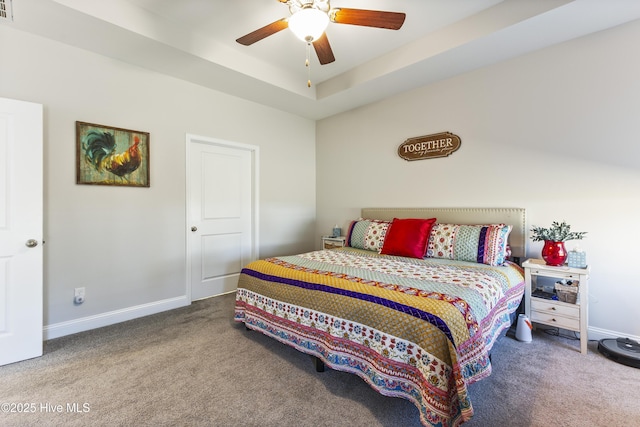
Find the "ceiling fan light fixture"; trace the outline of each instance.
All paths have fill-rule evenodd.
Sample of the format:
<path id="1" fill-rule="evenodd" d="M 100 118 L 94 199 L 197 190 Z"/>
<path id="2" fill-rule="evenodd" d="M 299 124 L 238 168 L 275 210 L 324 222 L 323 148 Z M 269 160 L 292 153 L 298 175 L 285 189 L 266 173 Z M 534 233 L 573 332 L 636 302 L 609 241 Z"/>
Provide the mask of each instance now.
<path id="1" fill-rule="evenodd" d="M 298 38 L 305 42 L 310 43 L 321 37 L 327 27 L 329 22 L 329 18 L 328 14 L 315 8 L 305 8 L 298 11 L 291 16 L 288 21 L 288 27 Z"/>

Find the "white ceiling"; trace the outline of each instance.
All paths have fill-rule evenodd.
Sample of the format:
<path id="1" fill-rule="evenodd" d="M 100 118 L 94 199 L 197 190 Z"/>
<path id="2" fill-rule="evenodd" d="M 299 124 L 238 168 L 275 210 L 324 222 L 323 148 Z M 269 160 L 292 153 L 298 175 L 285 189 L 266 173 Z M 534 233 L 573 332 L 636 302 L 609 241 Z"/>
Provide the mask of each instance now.
<path id="1" fill-rule="evenodd" d="M 331 7 L 339 7 L 404 12 L 407 16 L 403 27 L 398 31 L 330 23 L 326 32 L 336 58 L 334 63 L 320 66 L 312 49 L 311 75 L 312 87 L 307 88 L 306 46 L 287 29 L 249 46 L 240 45 L 234 40 L 252 31 L 289 15 L 288 6 L 276 0 L 13 0 L 13 22 L 6 20 L 1 23 L 195 83 L 213 89 L 313 119 L 323 118 L 423 85 L 564 41 L 608 28 L 640 18 L 640 0 L 332 0 Z"/>

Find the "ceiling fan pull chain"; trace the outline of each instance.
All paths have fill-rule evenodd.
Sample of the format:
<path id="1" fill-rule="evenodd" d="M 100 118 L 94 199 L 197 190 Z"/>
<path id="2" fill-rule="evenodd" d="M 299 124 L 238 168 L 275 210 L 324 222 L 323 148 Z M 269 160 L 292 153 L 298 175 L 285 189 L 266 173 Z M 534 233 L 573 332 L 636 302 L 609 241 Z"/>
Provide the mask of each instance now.
<path id="1" fill-rule="evenodd" d="M 306 58 L 305 65 L 307 68 L 308 78 L 307 85 L 310 89 L 311 85 L 310 72 L 310 53 L 311 43 L 307 41 L 306 52 Z"/>

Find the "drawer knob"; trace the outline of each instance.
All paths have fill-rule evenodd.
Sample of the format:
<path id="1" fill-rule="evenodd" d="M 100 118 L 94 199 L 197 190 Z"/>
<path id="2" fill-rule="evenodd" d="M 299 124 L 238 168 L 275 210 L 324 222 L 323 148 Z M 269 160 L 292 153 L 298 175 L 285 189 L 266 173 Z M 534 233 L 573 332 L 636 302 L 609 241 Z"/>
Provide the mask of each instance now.
<path id="1" fill-rule="evenodd" d="M 551 307 L 551 310 L 555 311 L 556 309 L 556 307 Z"/>

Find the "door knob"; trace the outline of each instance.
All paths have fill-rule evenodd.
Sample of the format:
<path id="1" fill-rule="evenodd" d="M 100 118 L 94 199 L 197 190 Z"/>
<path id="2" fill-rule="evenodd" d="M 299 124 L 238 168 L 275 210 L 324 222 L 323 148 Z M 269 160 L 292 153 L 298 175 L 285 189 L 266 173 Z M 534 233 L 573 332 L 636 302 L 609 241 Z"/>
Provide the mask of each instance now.
<path id="1" fill-rule="evenodd" d="M 196 232 L 197 231 L 197 227 L 196 226 L 192 226 L 191 229 L 192 232 Z"/>
<path id="2" fill-rule="evenodd" d="M 26 241 L 25 245 L 30 248 L 36 247 L 38 245 L 38 241 L 34 239 L 30 239 Z"/>

